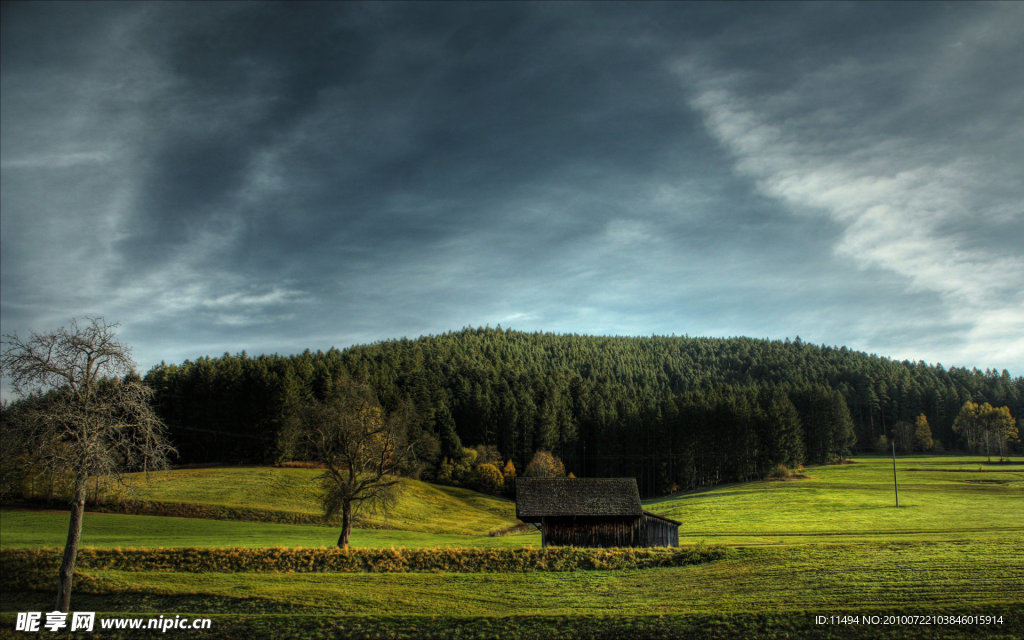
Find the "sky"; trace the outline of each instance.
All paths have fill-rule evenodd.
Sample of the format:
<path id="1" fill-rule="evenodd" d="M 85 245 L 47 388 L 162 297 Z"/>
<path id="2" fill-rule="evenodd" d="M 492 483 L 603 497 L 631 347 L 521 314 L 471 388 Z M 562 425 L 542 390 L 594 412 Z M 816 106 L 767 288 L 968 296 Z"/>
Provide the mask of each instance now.
<path id="1" fill-rule="evenodd" d="M 237 3 L 7 3 L 0 20 L 0 323 L 4 334 L 51 330 L 88 315 L 116 322 L 142 373 L 156 364 L 239 352 L 288 354 L 482 326 L 576 334 L 788 337 L 914 361 L 1024 372 L 1024 3 Z"/>

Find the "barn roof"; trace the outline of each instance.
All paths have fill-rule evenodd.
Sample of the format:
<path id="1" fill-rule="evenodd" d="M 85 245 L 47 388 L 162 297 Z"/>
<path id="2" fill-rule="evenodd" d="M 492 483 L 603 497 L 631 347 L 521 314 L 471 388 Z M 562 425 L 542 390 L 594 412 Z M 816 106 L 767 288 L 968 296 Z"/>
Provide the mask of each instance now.
<path id="1" fill-rule="evenodd" d="M 645 517 L 651 518 L 669 523 L 677 526 L 682 524 L 681 522 L 655 513 L 650 512 L 645 510 L 643 513 Z"/>
<path id="2" fill-rule="evenodd" d="M 516 478 L 516 496 L 517 518 L 522 519 L 559 516 L 640 516 L 643 512 L 635 478 Z"/>

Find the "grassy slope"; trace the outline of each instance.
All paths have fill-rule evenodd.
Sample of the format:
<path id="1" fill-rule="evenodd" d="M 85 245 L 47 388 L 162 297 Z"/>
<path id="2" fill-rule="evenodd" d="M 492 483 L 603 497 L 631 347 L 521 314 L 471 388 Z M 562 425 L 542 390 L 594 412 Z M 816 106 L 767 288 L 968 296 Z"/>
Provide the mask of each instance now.
<path id="1" fill-rule="evenodd" d="M 359 547 L 501 547 L 539 544 L 539 536 L 488 537 L 486 533 L 515 525 L 513 502 L 456 487 L 441 486 L 405 479 L 396 504 L 385 514 L 368 511 L 359 515 L 363 527 L 354 530 L 350 544 Z M 317 515 L 321 513 L 317 498 L 317 470 L 264 467 L 235 467 L 176 470 L 149 474 L 148 482 L 138 473 L 128 479 L 134 486 L 132 498 L 149 501 L 236 507 Z M 338 540 L 336 527 L 88 513 L 83 526 L 82 546 L 105 547 L 308 547 L 331 546 Z M 0 547 L 60 547 L 66 537 L 66 511 L 5 511 L 0 514 Z"/>
<path id="2" fill-rule="evenodd" d="M 322 513 L 318 498 L 317 476 L 322 472 L 311 469 L 261 467 L 232 467 L 226 468 L 176 470 L 149 474 L 148 482 L 139 473 L 129 479 L 135 486 L 134 497 L 141 500 L 186 503 L 292 512 L 315 515 Z M 515 525 L 515 507 L 511 501 L 457 488 L 404 479 L 397 503 L 385 513 L 362 512 L 357 516 L 364 527 L 401 529 L 431 533 L 442 533 L 466 535 L 485 535 L 490 531 Z"/>

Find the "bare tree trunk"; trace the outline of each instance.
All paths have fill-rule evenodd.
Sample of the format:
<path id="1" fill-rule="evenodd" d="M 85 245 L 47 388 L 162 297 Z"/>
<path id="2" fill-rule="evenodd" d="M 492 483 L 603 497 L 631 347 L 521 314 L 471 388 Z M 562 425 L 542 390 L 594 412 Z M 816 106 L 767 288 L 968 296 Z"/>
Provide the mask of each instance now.
<path id="1" fill-rule="evenodd" d="M 337 546 L 343 550 L 348 550 L 352 523 L 352 503 L 349 501 L 345 501 L 342 507 L 342 529 L 337 544 Z"/>
<path id="2" fill-rule="evenodd" d="M 67 539 L 59 572 L 59 587 L 56 602 L 56 609 L 65 613 L 69 610 L 74 568 L 80 541 L 87 488 L 87 477 L 83 474 L 77 474 L 75 478 L 74 491 L 74 496 L 70 506 L 70 519 Z"/>

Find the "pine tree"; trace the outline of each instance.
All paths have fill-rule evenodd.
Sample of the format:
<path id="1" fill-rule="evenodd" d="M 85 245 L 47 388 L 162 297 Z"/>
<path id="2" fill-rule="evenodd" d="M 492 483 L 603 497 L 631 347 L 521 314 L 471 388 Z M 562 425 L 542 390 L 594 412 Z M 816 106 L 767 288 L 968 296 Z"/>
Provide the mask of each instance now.
<path id="1" fill-rule="evenodd" d="M 798 413 L 785 392 L 777 389 L 772 393 L 767 415 L 769 440 L 767 444 L 770 465 L 781 463 L 792 469 L 804 463 L 804 445 L 801 435 L 802 430 Z"/>
<path id="2" fill-rule="evenodd" d="M 842 459 L 852 454 L 852 448 L 856 441 L 855 429 L 849 409 L 843 395 L 838 391 L 833 391 L 831 396 L 830 417 L 832 428 L 832 446 L 830 450 L 830 455 Z"/>

